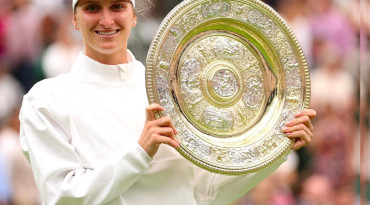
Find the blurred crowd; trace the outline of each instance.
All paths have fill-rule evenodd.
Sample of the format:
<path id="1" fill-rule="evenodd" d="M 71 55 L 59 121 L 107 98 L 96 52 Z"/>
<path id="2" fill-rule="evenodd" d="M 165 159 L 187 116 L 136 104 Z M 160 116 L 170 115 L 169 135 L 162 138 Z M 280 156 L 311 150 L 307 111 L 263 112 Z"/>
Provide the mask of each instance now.
<path id="1" fill-rule="evenodd" d="M 370 187 L 366 188 L 370 181 L 369 174 L 364 167 L 370 149 L 369 131 L 369 105 L 366 96 L 370 96 L 369 70 L 370 63 L 365 63 L 369 58 L 370 36 L 370 20 L 365 21 L 370 10 L 370 0 L 264 0 L 284 18 L 299 40 L 309 63 L 312 87 L 311 106 L 318 114 L 313 122 L 315 128 L 314 139 L 308 147 L 292 153 L 287 161 L 272 175 L 239 200 L 232 205 L 336 205 L 369 204 Z M 19 130 L 18 114 L 23 95 L 37 82 L 69 71 L 79 52 L 83 50 L 81 35 L 73 29 L 71 22 L 72 17 L 71 0 L 0 0 L 0 205 L 31 205 L 42 204 L 33 177 L 32 172 L 20 149 L 18 134 Z M 137 11 L 139 22 L 130 39 L 129 49 L 136 55 L 137 59 L 145 63 L 147 52 L 153 37 L 161 22 L 171 9 L 182 0 L 152 0 L 148 3 L 138 1 Z"/>

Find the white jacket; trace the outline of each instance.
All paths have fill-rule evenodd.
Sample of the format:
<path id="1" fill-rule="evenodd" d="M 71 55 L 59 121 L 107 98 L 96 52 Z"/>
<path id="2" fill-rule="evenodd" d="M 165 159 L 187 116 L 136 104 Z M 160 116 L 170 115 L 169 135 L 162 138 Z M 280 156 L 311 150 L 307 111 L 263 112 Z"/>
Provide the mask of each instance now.
<path id="1" fill-rule="evenodd" d="M 159 150 L 153 159 L 147 155 L 138 143 L 145 120 L 145 108 L 148 104 L 145 87 L 145 67 L 133 57 L 133 61 L 127 64 L 119 65 L 103 65 L 89 58 L 81 53 L 71 72 L 51 79 L 44 80 L 36 84 L 24 98 L 20 116 L 21 126 L 20 140 L 22 148 L 33 169 L 35 179 L 45 204 L 64 204 L 68 205 L 81 204 L 91 205 L 95 204 L 164 205 L 227 204 L 240 197 L 275 170 L 285 160 L 285 156 L 270 167 L 256 173 L 243 176 L 225 176 L 211 173 L 194 165 L 183 157 L 175 150 L 166 145 L 161 145 Z"/>

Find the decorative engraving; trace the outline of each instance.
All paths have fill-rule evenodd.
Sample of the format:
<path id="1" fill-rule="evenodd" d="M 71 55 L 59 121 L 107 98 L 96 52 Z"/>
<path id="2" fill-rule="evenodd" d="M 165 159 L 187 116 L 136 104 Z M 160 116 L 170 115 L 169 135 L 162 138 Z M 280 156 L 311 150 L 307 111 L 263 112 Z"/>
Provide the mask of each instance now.
<path id="1" fill-rule="evenodd" d="M 182 38 L 184 34 L 184 30 L 182 29 L 180 25 L 176 24 L 175 25 L 174 24 L 170 30 L 170 34 L 171 34 L 175 37 L 176 41 L 178 41 Z"/>
<path id="2" fill-rule="evenodd" d="M 270 37 L 274 34 L 276 25 L 275 24 L 272 19 L 271 19 L 261 12 L 260 10 L 255 9 L 249 12 L 249 22 L 255 26 L 267 36 Z"/>
<path id="3" fill-rule="evenodd" d="M 212 108 L 214 107 L 210 107 L 206 109 L 203 114 L 203 121 L 206 126 L 215 130 L 226 132 L 231 130 L 234 120 L 232 115 L 227 110 L 223 110 Z"/>
<path id="4" fill-rule="evenodd" d="M 288 56 L 282 60 L 284 64 L 284 68 L 289 71 L 290 70 L 291 70 L 298 67 L 299 65 L 299 64 L 294 56 Z"/>
<path id="5" fill-rule="evenodd" d="M 213 83 L 212 84 L 216 93 L 223 97 L 229 97 L 235 95 L 239 88 L 237 81 L 233 73 L 228 70 L 219 70 L 214 76 L 212 80 Z"/>
<path id="6" fill-rule="evenodd" d="M 171 111 L 174 107 L 173 102 L 168 92 L 168 82 L 166 78 L 162 75 L 158 75 L 157 78 L 157 91 L 160 104 L 168 111 Z"/>
<path id="7" fill-rule="evenodd" d="M 226 16 L 230 13 L 231 9 L 231 5 L 229 1 L 223 0 L 213 0 L 202 5 L 203 17 L 206 19 L 214 18 L 219 17 Z"/>
<path id="8" fill-rule="evenodd" d="M 248 15 L 250 8 L 250 6 L 236 2 L 233 2 L 232 5 L 232 9 L 231 16 L 229 17 L 233 18 L 238 19 L 242 21 L 247 22 L 248 20 Z"/>
<path id="9" fill-rule="evenodd" d="M 197 151 L 198 145 L 198 141 L 196 137 L 189 131 L 186 131 L 183 135 L 182 140 L 183 144 L 190 150 L 194 152 L 196 149 Z"/>
<path id="10" fill-rule="evenodd" d="M 247 164 L 255 162 L 258 158 L 258 151 L 253 148 L 249 149 L 231 149 L 229 153 L 229 158 L 230 158 L 232 163 L 235 164 Z"/>
<path id="11" fill-rule="evenodd" d="M 214 162 L 222 164 L 228 164 L 230 163 L 229 152 L 231 150 L 226 148 L 212 147 L 211 152 L 211 156 L 214 161 Z"/>
<path id="12" fill-rule="evenodd" d="M 223 58 L 232 60 L 233 59 L 241 59 L 243 56 L 243 45 L 239 42 L 229 38 L 217 38 L 214 45 L 214 50 L 218 58 Z"/>
<path id="13" fill-rule="evenodd" d="M 259 109 L 264 98 L 264 91 L 263 82 L 261 78 L 257 76 L 251 76 L 247 81 L 248 92 L 245 94 L 244 99 L 243 97 L 245 103 L 248 108 L 254 110 Z"/>
<path id="14" fill-rule="evenodd" d="M 185 31 L 188 31 L 197 25 L 204 20 L 203 15 L 202 17 L 202 12 L 201 8 L 197 7 L 191 10 L 180 19 L 178 23 Z"/>
<path id="15" fill-rule="evenodd" d="M 184 83 L 188 89 L 189 88 L 190 90 L 199 89 L 200 87 L 200 79 L 201 69 L 201 65 L 196 59 L 190 58 L 192 59 L 187 59 L 182 67 L 181 77 L 182 83 Z"/>
<path id="16" fill-rule="evenodd" d="M 295 88 L 299 88 L 301 85 L 300 75 L 300 71 L 298 67 L 295 68 L 287 71 L 287 84 L 291 87 Z"/>
<path id="17" fill-rule="evenodd" d="M 219 137 L 229 137 L 249 128 L 259 115 L 258 112 L 266 96 L 263 87 L 263 77 L 261 65 L 247 44 L 242 44 L 239 38 L 231 35 L 225 36 L 216 32 L 203 36 L 198 40 L 194 41 L 186 50 L 180 59 L 179 66 L 178 75 L 180 79 L 180 95 L 177 97 L 181 108 L 189 120 L 194 123 L 193 125 L 206 133 L 223 133 L 228 135 Z M 249 106 L 242 106 L 238 103 L 243 97 Z M 247 110 L 241 112 L 241 107 Z M 246 82 L 249 77 L 251 82 Z M 251 78 L 252 73 L 255 78 Z M 231 118 L 234 115 L 238 116 Z"/>

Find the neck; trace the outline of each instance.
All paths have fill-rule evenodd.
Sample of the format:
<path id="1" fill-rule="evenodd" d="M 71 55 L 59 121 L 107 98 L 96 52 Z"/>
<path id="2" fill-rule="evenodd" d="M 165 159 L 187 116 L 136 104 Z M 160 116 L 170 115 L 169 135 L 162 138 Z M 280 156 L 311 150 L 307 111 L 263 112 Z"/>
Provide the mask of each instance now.
<path id="1" fill-rule="evenodd" d="M 91 53 L 85 50 L 85 55 L 103 64 L 109 65 L 113 65 L 124 64 L 132 61 L 131 57 L 128 53 L 127 49 L 125 49 L 122 51 L 111 54 L 95 53 Z"/>

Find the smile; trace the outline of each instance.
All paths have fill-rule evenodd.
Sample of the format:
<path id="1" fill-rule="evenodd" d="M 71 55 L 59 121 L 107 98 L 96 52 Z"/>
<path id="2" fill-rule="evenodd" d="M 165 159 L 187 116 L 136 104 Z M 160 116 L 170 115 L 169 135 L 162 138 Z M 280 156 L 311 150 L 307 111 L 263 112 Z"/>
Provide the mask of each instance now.
<path id="1" fill-rule="evenodd" d="M 119 30 L 115 30 L 113 31 L 95 31 L 97 34 L 105 36 L 113 35 L 119 32 Z"/>

